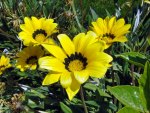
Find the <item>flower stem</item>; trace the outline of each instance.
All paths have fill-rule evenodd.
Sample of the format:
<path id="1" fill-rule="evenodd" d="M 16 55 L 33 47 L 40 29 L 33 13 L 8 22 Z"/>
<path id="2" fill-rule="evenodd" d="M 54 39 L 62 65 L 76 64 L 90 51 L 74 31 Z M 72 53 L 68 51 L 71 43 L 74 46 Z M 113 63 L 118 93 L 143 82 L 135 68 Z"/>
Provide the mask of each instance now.
<path id="1" fill-rule="evenodd" d="M 88 113 L 87 107 L 85 103 L 83 92 L 83 90 L 82 85 L 80 89 L 80 93 L 81 99 L 83 104 L 84 110 L 85 113 Z"/>

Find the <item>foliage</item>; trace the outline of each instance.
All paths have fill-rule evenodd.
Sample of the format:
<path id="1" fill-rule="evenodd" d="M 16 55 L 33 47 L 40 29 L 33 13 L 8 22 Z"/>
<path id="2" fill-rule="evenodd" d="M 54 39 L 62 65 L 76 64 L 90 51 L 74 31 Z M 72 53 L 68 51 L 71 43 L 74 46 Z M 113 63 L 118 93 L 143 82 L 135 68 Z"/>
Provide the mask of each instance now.
<path id="1" fill-rule="evenodd" d="M 0 0 L 0 56 L 4 55 L 10 58 L 12 67 L 5 70 L 5 71 L 0 77 L 0 112 L 9 113 L 9 112 L 16 113 L 23 112 L 35 113 L 33 112 L 54 113 L 61 112 L 68 113 L 72 113 L 76 112 L 81 113 L 85 113 L 84 105 L 85 103 L 89 113 L 142 113 L 150 113 L 150 100 L 149 96 L 150 88 L 150 39 L 150 4 L 148 0 L 108 0 L 110 1 L 104 0 L 55 0 Z M 104 78 L 100 79 L 91 77 L 89 80 L 82 85 L 83 92 L 85 101 L 83 101 L 79 93 L 70 101 L 64 89 L 58 83 L 48 86 L 42 86 L 42 82 L 45 76 L 48 72 L 45 70 L 40 69 L 32 70 L 27 70 L 23 72 L 16 68 L 16 64 L 17 54 L 25 47 L 17 34 L 21 31 L 20 26 L 23 22 L 24 17 L 30 17 L 33 16 L 39 18 L 43 17 L 48 18 L 53 18 L 56 23 L 58 23 L 58 30 L 60 31 L 52 36 L 54 37 L 60 33 L 66 33 L 69 37 L 73 37 L 81 32 L 86 32 L 91 29 L 92 23 L 94 21 L 99 17 L 104 18 L 107 16 L 115 16 L 118 18 L 124 18 L 127 23 L 131 24 L 130 33 L 126 35 L 128 42 L 124 43 L 115 43 L 108 49 L 104 51 L 113 57 L 112 67 L 109 68 Z M 57 43 L 58 39 L 53 38 Z M 46 50 L 44 55 L 48 54 Z"/>

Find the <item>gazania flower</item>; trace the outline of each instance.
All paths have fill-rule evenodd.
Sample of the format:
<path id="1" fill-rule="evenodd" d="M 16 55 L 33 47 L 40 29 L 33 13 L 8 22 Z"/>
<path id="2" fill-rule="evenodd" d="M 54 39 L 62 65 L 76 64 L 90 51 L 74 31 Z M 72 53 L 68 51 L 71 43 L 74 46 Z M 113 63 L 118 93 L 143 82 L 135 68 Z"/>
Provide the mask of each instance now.
<path id="1" fill-rule="evenodd" d="M 71 40 L 67 35 L 63 34 L 58 35 L 58 38 L 62 47 L 62 48 L 58 46 L 54 45 L 49 45 L 43 44 L 43 46 L 54 56 L 49 56 L 43 57 L 39 59 L 39 64 L 40 68 L 51 70 L 56 73 L 49 73 L 44 79 L 42 84 L 45 85 L 53 84 L 54 83 L 60 81 L 60 84 L 65 88 L 67 93 L 70 100 L 76 95 L 80 88 L 80 85 L 84 83 L 84 82 L 88 80 L 89 76 L 94 77 L 100 78 L 104 77 L 108 67 L 111 66 L 108 64 L 112 61 L 112 57 L 100 50 L 103 50 L 103 44 L 98 42 L 95 42 L 96 34 L 93 32 L 88 32 L 87 34 L 81 33 L 74 37 L 73 41 L 71 41 Z"/>
<path id="2" fill-rule="evenodd" d="M 44 51 L 38 46 L 29 46 L 25 48 L 23 50 L 17 54 L 17 58 L 18 56 L 17 61 L 17 65 L 16 63 L 17 67 L 18 69 L 19 67 L 20 71 L 25 71 L 26 69 L 35 70 L 37 68 L 38 64 L 38 59 L 44 55 Z"/>
<path id="3" fill-rule="evenodd" d="M 43 18 L 38 19 L 35 17 L 31 17 L 31 20 L 29 17 L 25 17 L 24 20 L 25 24 L 21 24 L 20 27 L 22 30 L 19 34 L 19 38 L 23 40 L 25 46 L 26 44 L 26 46 L 44 43 L 52 44 L 54 43 L 51 37 L 50 39 L 50 37 L 53 33 L 57 32 L 56 27 L 57 27 L 57 23 L 53 23 L 54 20 L 53 19 L 49 19 Z"/>
<path id="4" fill-rule="evenodd" d="M 4 70 L 11 67 L 10 60 L 10 59 L 6 57 L 3 55 L 2 55 L 0 59 L 0 76 L 4 71 Z"/>
<path id="5" fill-rule="evenodd" d="M 130 24 L 125 24 L 125 20 L 122 18 L 118 20 L 116 20 L 116 17 L 112 17 L 112 18 L 107 17 L 103 20 L 102 18 L 99 18 L 95 21 L 97 22 L 92 22 L 93 28 L 92 26 L 92 30 L 98 35 L 98 40 L 102 40 L 106 42 L 106 46 L 105 49 L 106 49 L 110 46 L 111 46 L 113 42 L 126 42 L 127 40 L 126 36 L 124 35 L 130 32 L 129 31 L 129 30 L 131 26 Z"/>

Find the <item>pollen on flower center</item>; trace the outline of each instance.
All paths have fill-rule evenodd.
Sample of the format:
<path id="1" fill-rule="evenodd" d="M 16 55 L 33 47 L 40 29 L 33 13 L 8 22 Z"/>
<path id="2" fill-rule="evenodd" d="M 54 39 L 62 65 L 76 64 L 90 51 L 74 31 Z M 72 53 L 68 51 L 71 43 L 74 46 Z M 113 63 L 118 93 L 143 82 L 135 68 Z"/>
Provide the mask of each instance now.
<path id="1" fill-rule="evenodd" d="M 70 71 L 79 71 L 83 69 L 84 67 L 82 61 L 78 60 L 74 60 L 70 62 L 68 67 Z"/>
<path id="2" fill-rule="evenodd" d="M 86 58 L 80 53 L 75 52 L 77 53 L 73 54 L 72 54 L 63 60 L 66 62 L 64 62 L 65 66 L 66 69 L 71 72 L 76 71 L 80 71 L 86 68 L 87 62 L 87 58 Z"/>
<path id="3" fill-rule="evenodd" d="M 44 35 L 46 38 L 47 34 L 45 31 L 46 30 L 38 29 L 35 31 L 34 32 L 32 35 L 35 40 L 36 36 L 38 36 L 40 34 Z"/>
<path id="4" fill-rule="evenodd" d="M 27 64 L 35 64 L 39 61 L 38 60 L 37 56 L 33 56 L 29 57 L 26 61 Z"/>

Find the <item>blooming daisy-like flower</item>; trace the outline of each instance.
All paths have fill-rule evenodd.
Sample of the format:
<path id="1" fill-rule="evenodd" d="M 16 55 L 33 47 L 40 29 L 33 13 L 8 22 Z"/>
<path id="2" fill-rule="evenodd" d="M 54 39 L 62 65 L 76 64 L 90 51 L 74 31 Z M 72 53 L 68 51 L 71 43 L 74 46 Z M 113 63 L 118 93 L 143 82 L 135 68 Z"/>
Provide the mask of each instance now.
<path id="1" fill-rule="evenodd" d="M 113 42 L 126 42 L 127 40 L 126 36 L 124 35 L 130 32 L 129 31 L 129 30 L 131 26 L 130 24 L 125 24 L 125 20 L 122 18 L 118 20 L 116 20 L 116 17 L 112 17 L 112 18 L 107 17 L 103 20 L 102 18 L 99 18 L 95 21 L 97 22 L 92 22 L 93 28 L 92 26 L 92 30 L 98 35 L 98 40 L 102 40 L 106 42 L 106 46 L 105 49 L 106 49 L 111 46 Z"/>
<path id="2" fill-rule="evenodd" d="M 62 47 L 62 48 L 58 46 L 54 45 L 49 45 L 43 44 L 43 48 L 44 47 L 54 56 L 49 56 L 43 57 L 39 59 L 39 64 L 40 68 L 51 70 L 56 73 L 49 73 L 44 79 L 42 84 L 45 85 L 49 85 L 54 83 L 60 81 L 60 83 L 66 90 L 68 96 L 70 100 L 76 95 L 80 88 L 80 85 L 84 83 L 84 82 L 88 80 L 89 76 L 94 77 L 100 78 L 104 77 L 108 67 L 111 66 L 108 64 L 112 61 L 112 57 L 102 51 L 104 46 L 103 43 L 97 42 L 96 42 L 95 38 L 97 37 L 95 33 L 91 31 L 86 34 L 85 33 L 81 33 L 74 37 L 73 42 L 67 35 L 63 34 L 58 35 L 58 38 Z"/>
<path id="3" fill-rule="evenodd" d="M 29 46 L 25 48 L 23 50 L 17 54 L 18 59 L 17 57 L 17 62 L 16 64 L 18 69 L 19 67 L 20 71 L 25 71 L 26 69 L 35 70 L 37 68 L 38 64 L 38 59 L 44 55 L 44 51 L 40 48 L 42 47 L 36 46 Z"/>
<path id="4" fill-rule="evenodd" d="M 49 19 L 43 18 L 38 19 L 35 17 L 30 17 L 32 18 L 26 17 L 24 19 L 25 24 L 21 24 L 20 27 L 22 30 L 19 34 L 19 38 L 23 40 L 25 46 L 26 44 L 26 46 L 33 45 L 37 45 L 43 43 L 54 44 L 53 40 L 50 37 L 52 34 L 57 32 L 56 26 L 57 28 L 57 23 L 53 23 L 54 21 L 53 19 Z"/>
<path id="5" fill-rule="evenodd" d="M 2 55 L 0 59 L 0 76 L 4 71 L 4 70 L 11 67 L 10 60 L 10 59 L 6 57 L 3 55 Z"/>

